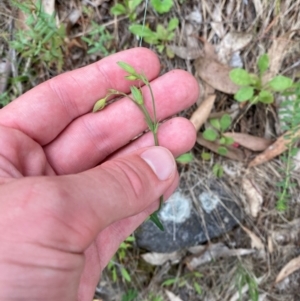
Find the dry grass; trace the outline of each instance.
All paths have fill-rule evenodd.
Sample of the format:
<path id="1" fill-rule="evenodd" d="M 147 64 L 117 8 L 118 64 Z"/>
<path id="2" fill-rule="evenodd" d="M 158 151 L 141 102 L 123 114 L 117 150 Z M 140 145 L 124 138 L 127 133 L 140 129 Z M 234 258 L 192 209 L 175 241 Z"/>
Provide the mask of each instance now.
<path id="1" fill-rule="evenodd" d="M 214 156 L 214 160 L 224 165 L 226 176 L 218 181 L 244 211 L 243 224 L 260 238 L 265 248 L 249 256 L 219 259 L 196 269 L 204 276 L 198 282 L 202 288 L 202 294 L 198 296 L 193 287 L 193 278 L 187 278 L 185 285 L 181 287 L 177 283 L 167 288 L 185 300 L 231 300 L 237 291 L 237 278 L 241 273 L 241 268 L 249 272 L 256 279 L 260 279 L 259 288 L 260 300 L 277 301 L 300 300 L 298 287 L 300 280 L 299 273 L 294 273 L 289 279 L 289 283 L 284 283 L 277 287 L 273 285 L 276 275 L 285 264 L 300 253 L 298 229 L 300 224 L 299 172 L 293 172 L 292 179 L 298 185 L 290 189 L 291 199 L 288 209 L 283 215 L 275 210 L 277 184 L 281 177 L 279 170 L 284 166 L 279 158 L 256 168 L 248 169 L 244 164 Z M 175 0 L 175 6 L 171 12 L 161 17 L 149 9 L 146 20 L 147 24 L 154 28 L 158 21 L 166 26 L 168 18 L 175 17 L 179 18 L 181 26 L 177 31 L 174 45 L 185 46 L 191 42 L 191 36 L 200 37 L 217 48 L 227 33 L 238 31 L 243 34 L 251 34 L 253 38 L 249 44 L 241 50 L 241 59 L 246 69 L 256 73 L 256 62 L 259 55 L 266 52 L 270 54 L 272 72 L 275 74 L 280 72 L 293 78 L 300 78 L 300 0 L 233 0 L 203 1 L 193 0 L 180 2 Z M 90 20 L 103 24 L 115 39 L 108 46 L 108 51 L 117 51 L 138 46 L 138 42 L 128 31 L 129 20 L 125 18 L 113 18 L 108 12 L 114 1 L 63 1 L 57 0 L 56 5 L 59 20 L 67 25 L 68 39 L 64 50 L 66 55 L 63 71 L 72 70 L 102 58 L 99 54 L 87 55 L 87 47 L 80 38 L 90 31 Z M 162 300 L 168 300 L 160 284 L 165 280 L 171 278 L 183 279 L 190 272 L 185 264 L 184 257 L 179 264 L 172 266 L 168 263 L 158 267 L 149 266 L 140 257 L 141 250 L 134 248 L 128 250 L 126 259 L 122 263 L 130 272 L 132 279 L 130 283 L 120 279 L 113 284 L 109 271 L 105 272 L 96 294 L 106 300 L 121 300 L 123 294 L 132 287 L 139 292 L 138 300 L 154 300 L 153 296 L 164 296 Z M 10 50 L 7 42 L 17 25 L 18 14 L 6 0 L 0 2 L 0 57 L 12 59 L 12 77 L 27 74 L 29 79 L 24 83 L 8 86 L 11 98 L 17 97 L 20 93 L 56 75 L 57 69 L 49 69 L 44 66 L 29 66 L 30 62 L 20 58 L 16 53 Z M 280 133 L 277 107 L 258 105 L 246 111 L 240 108 L 233 130 L 267 138 L 277 137 Z M 242 188 L 242 182 L 245 177 L 256 181 L 263 199 L 263 205 L 256 219 L 250 216 L 248 208 L 248 200 Z M 223 242 L 228 246 L 234 248 L 251 248 L 251 240 L 241 227 L 237 228 L 212 242 Z M 189 178 L 197 178 L 205 183 L 215 179 L 211 172 L 213 161 L 207 162 L 196 159 L 186 172 Z M 164 55 L 160 55 L 163 73 L 178 67 L 195 73 L 195 69 L 191 61 L 178 58 L 171 60 Z M 215 114 L 229 110 L 234 103 L 232 96 L 217 92 L 217 100 L 213 110 Z M 76 12 L 80 15 L 74 25 L 70 20 L 70 15 Z M 201 146 L 195 146 L 194 155 L 199 158 L 202 151 Z M 191 13 L 197 11 L 202 20 L 191 20 Z M 138 23 L 142 19 L 144 4 L 139 9 Z M 185 31 L 188 24 L 192 25 L 192 31 L 188 37 Z M 200 50 L 204 43 L 195 41 Z M 189 117 L 193 110 L 189 110 L 183 114 Z M 246 292 L 241 300 L 249 300 Z M 185 178 L 187 188 L 192 184 Z"/>

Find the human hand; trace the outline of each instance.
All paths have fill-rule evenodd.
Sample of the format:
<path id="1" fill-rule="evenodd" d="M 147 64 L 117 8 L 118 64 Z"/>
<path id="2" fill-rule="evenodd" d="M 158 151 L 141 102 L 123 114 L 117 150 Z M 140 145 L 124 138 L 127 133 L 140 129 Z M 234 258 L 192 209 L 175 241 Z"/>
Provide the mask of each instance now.
<path id="1" fill-rule="evenodd" d="M 156 101 L 158 120 L 164 120 L 194 103 L 198 95 L 198 85 L 194 78 L 184 71 L 174 70 L 156 79 L 160 68 L 156 55 L 147 49 L 139 48 L 118 53 L 81 69 L 63 74 L 42 84 L 23 95 L 0 111 L 0 300 L 91 300 L 101 272 L 116 251 L 120 243 L 128 236 L 153 212 L 158 208 L 160 195 L 170 196 L 177 186 L 178 178 L 173 157 L 190 150 L 195 141 L 195 130 L 189 121 L 182 118 L 173 118 L 160 125 L 158 136 L 161 147 L 153 147 L 153 138 L 150 132 L 131 142 L 131 140 L 147 128 L 140 110 L 129 99 L 121 99 L 95 114 L 91 113 L 94 102 L 103 97 L 110 88 L 128 93 L 131 83 L 124 79 L 124 73 L 115 62 L 122 61 L 129 63 L 138 71 L 143 71 L 151 82 Z M 145 99 L 150 111 L 150 100 L 145 89 Z"/>

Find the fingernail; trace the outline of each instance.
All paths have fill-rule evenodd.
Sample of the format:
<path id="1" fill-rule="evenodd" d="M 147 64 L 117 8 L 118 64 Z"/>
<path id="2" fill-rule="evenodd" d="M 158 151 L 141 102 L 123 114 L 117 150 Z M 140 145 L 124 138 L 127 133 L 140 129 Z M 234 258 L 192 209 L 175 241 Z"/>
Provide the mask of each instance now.
<path id="1" fill-rule="evenodd" d="M 141 154 L 141 158 L 148 164 L 160 180 L 165 180 L 169 178 L 175 171 L 176 167 L 175 161 L 173 155 L 166 149 L 162 147 L 152 147 L 147 150 Z"/>

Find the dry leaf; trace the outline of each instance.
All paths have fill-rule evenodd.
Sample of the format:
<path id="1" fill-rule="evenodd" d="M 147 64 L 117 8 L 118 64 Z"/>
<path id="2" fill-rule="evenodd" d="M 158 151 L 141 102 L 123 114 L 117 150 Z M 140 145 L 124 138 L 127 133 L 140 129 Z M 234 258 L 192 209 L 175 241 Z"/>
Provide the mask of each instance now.
<path id="1" fill-rule="evenodd" d="M 283 267 L 279 273 L 276 278 L 275 283 L 276 284 L 280 282 L 294 272 L 299 269 L 300 269 L 300 256 L 297 257 L 293 259 Z"/>
<path id="2" fill-rule="evenodd" d="M 212 18 L 214 22 L 211 22 L 211 26 L 215 32 L 219 37 L 223 37 L 225 34 L 225 30 L 223 24 L 222 12 L 222 8 L 220 4 L 216 3 L 215 6 L 215 7 L 211 15 Z"/>
<path id="3" fill-rule="evenodd" d="M 274 246 L 273 241 L 271 236 L 269 234 L 268 239 L 268 251 L 271 255 L 272 254 L 274 250 Z"/>
<path id="4" fill-rule="evenodd" d="M 0 94 L 5 92 L 8 80 L 9 76 L 10 78 L 11 68 L 11 62 L 9 59 L 5 59 L 5 60 L 0 61 Z"/>
<path id="5" fill-rule="evenodd" d="M 299 171 L 300 167 L 300 149 L 294 157 L 293 156 L 293 161 L 294 171 Z"/>
<path id="6" fill-rule="evenodd" d="M 270 64 L 269 69 L 265 74 L 263 77 L 263 82 L 267 82 L 279 73 L 281 66 L 283 60 L 288 50 L 290 42 L 290 40 L 283 36 L 281 37 L 276 38 L 278 39 L 273 39 L 273 43 L 268 52 L 268 55 L 270 60 Z"/>
<path id="7" fill-rule="evenodd" d="M 42 4 L 45 12 L 46 13 L 50 15 L 52 15 L 55 11 L 55 0 L 42 0 Z"/>
<path id="8" fill-rule="evenodd" d="M 239 87 L 231 81 L 229 77 L 229 73 L 231 70 L 231 68 L 205 56 L 206 57 L 200 57 L 195 61 L 194 66 L 195 64 L 196 75 L 202 79 L 215 89 L 228 94 L 234 94 L 238 91 Z"/>
<path id="9" fill-rule="evenodd" d="M 250 150 L 255 151 L 263 151 L 269 146 L 272 144 L 272 141 L 264 138 L 253 136 L 248 134 L 240 133 L 231 133 L 227 132 L 229 133 L 224 133 L 225 136 L 233 138 L 235 142 L 236 142 L 240 145 Z"/>
<path id="10" fill-rule="evenodd" d="M 174 54 L 183 59 L 191 60 L 199 58 L 202 54 L 203 56 L 203 51 L 199 48 L 191 48 L 180 46 L 170 45 L 169 47 L 172 51 Z"/>
<path id="11" fill-rule="evenodd" d="M 258 249 L 259 250 L 264 250 L 264 245 L 260 238 L 254 233 L 247 228 L 243 226 L 240 227 L 247 233 L 251 240 L 251 247 L 254 248 Z"/>
<path id="12" fill-rule="evenodd" d="M 247 197 L 250 214 L 255 218 L 256 218 L 261 209 L 261 208 L 263 201 L 262 195 L 260 190 L 256 183 L 252 180 L 254 179 L 250 180 L 244 177 L 242 180 L 242 186 L 244 190 Z"/>
<path id="13" fill-rule="evenodd" d="M 147 253 L 140 256 L 146 261 L 146 262 L 152 265 L 158 266 L 162 265 L 168 261 L 171 261 L 171 264 L 175 264 L 179 262 L 181 259 L 183 254 L 180 252 L 166 253 L 162 253 L 150 252 L 152 253 Z"/>
<path id="14" fill-rule="evenodd" d="M 211 95 L 202 102 L 197 109 L 192 115 L 190 119 L 190 120 L 193 124 L 195 127 L 196 131 L 200 131 L 199 130 L 204 123 L 205 123 L 209 116 L 214 104 L 215 98 L 216 100 L 216 95 Z"/>
<path id="15" fill-rule="evenodd" d="M 165 291 L 165 292 L 169 300 L 170 301 L 182 301 L 182 299 L 177 296 L 170 291 L 166 290 Z"/>
<path id="16" fill-rule="evenodd" d="M 287 150 L 287 146 L 291 141 L 292 139 L 299 138 L 300 134 L 300 130 L 298 130 L 295 134 L 288 139 L 286 137 L 287 135 L 291 135 L 291 132 L 288 132 L 282 135 L 262 153 L 258 155 L 249 163 L 248 167 L 253 167 L 264 163 L 267 162 L 283 153 L 283 152 Z"/>
<path id="17" fill-rule="evenodd" d="M 227 148 L 228 152 L 227 153 L 224 157 L 226 157 L 230 159 L 240 161 L 244 161 L 246 158 L 246 156 L 242 150 L 229 146 Z M 216 153 L 218 153 L 218 149 L 220 146 L 218 143 L 205 140 L 202 135 L 202 133 L 198 133 L 197 138 L 197 143 L 198 143 L 202 146 L 203 146 Z"/>
<path id="18" fill-rule="evenodd" d="M 254 8 L 255 6 L 256 16 L 258 17 L 262 15 L 263 11 L 263 6 L 261 0 L 253 0 Z"/>
<path id="19" fill-rule="evenodd" d="M 201 13 L 199 9 L 195 8 L 194 9 L 186 18 L 186 20 L 188 20 L 192 22 L 194 22 L 198 24 L 201 24 L 203 19 Z"/>
<path id="20" fill-rule="evenodd" d="M 220 43 L 216 48 L 216 49 L 218 56 L 218 60 L 222 63 L 226 65 L 230 65 L 231 60 L 232 62 L 233 54 L 242 49 L 250 43 L 253 37 L 253 35 L 242 32 L 234 32 L 230 31 L 232 32 L 227 33 Z"/>
<path id="21" fill-rule="evenodd" d="M 235 256 L 242 256 L 250 254 L 255 252 L 255 250 L 251 249 L 230 249 L 225 245 L 222 243 L 215 243 L 217 244 L 212 244 L 207 248 L 206 246 L 197 246 L 195 247 L 189 248 L 189 251 L 193 253 L 197 250 L 199 255 L 193 255 L 188 257 L 185 261 L 189 269 L 192 270 L 199 266 L 211 261 L 212 260 L 220 258 L 223 258 Z M 201 251 L 201 247 L 204 249 L 202 250 Z"/>
<path id="22" fill-rule="evenodd" d="M 297 245 L 299 245 L 300 235 L 299 237 L 300 218 L 296 219 L 295 219 L 289 223 L 285 224 L 283 229 L 272 231 L 271 234 L 272 240 L 277 244 L 282 246 L 290 244 Z"/>

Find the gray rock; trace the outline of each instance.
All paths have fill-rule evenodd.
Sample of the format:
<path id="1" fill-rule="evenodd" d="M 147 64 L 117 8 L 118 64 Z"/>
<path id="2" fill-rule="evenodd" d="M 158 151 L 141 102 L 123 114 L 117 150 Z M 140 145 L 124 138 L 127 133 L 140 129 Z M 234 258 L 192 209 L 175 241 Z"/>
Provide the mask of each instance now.
<path id="1" fill-rule="evenodd" d="M 164 205 L 159 214 L 160 219 L 164 226 L 165 232 L 160 231 L 151 221 L 145 222 L 135 233 L 137 245 L 142 248 L 152 251 L 165 253 L 183 249 L 195 245 L 206 242 L 210 239 L 215 238 L 227 232 L 237 225 L 242 216 L 242 212 L 235 201 L 235 197 L 231 190 L 222 183 L 214 178 L 203 180 L 188 173 L 181 176 L 180 186 Z"/>

